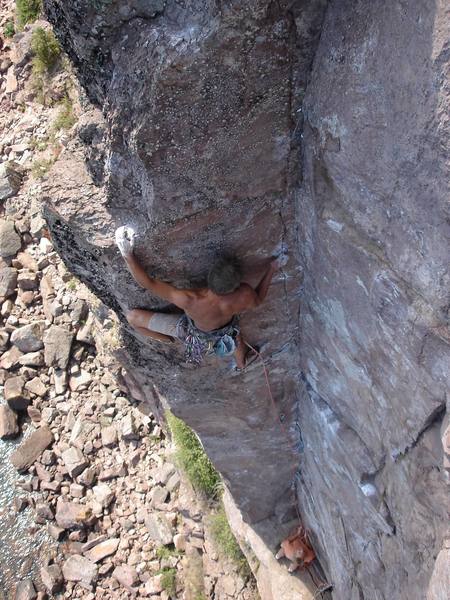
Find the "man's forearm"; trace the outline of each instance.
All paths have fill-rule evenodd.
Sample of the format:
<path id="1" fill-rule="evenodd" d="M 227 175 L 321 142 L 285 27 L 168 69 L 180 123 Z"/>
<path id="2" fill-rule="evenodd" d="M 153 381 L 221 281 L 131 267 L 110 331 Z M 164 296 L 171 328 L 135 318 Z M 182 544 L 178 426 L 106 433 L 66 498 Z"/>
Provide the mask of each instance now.
<path id="1" fill-rule="evenodd" d="M 130 272 L 137 283 L 146 289 L 151 289 L 154 283 L 153 279 L 149 277 L 143 268 L 136 259 L 133 254 L 131 254 L 124 257 L 124 259 Z"/>

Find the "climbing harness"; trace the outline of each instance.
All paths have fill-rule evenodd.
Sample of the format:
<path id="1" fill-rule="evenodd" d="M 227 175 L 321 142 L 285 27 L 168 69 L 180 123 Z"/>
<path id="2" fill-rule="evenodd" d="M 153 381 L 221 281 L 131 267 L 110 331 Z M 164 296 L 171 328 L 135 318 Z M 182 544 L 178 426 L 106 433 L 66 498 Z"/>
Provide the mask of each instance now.
<path id="1" fill-rule="evenodd" d="M 185 360 L 189 363 L 201 364 L 203 360 L 204 356 L 214 354 L 220 357 L 229 356 L 235 352 L 237 345 L 236 339 L 240 332 L 239 319 L 236 315 L 228 324 L 221 328 L 207 332 L 199 330 L 193 321 L 188 315 L 184 314 L 180 319 L 177 325 L 177 337 L 184 341 L 185 347 Z"/>

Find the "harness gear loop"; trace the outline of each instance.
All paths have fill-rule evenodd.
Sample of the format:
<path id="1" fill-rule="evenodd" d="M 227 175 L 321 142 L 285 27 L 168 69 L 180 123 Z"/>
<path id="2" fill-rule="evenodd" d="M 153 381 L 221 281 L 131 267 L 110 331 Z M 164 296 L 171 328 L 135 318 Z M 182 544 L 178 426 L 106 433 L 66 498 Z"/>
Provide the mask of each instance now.
<path id="1" fill-rule="evenodd" d="M 188 315 L 184 314 L 180 319 L 177 325 L 177 337 L 184 341 L 185 349 L 185 360 L 189 363 L 201 364 L 205 355 L 215 354 L 220 357 L 224 357 L 233 354 L 237 346 L 236 339 L 240 332 L 239 321 L 239 317 L 235 316 L 228 324 L 221 328 L 207 332 L 198 329 L 194 322 Z"/>

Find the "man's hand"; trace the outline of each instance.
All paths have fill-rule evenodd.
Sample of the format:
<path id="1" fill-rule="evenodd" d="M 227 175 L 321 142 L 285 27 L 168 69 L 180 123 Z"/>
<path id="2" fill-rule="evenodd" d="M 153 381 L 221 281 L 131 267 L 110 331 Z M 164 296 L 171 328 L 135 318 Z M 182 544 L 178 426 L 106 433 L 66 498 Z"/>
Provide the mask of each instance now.
<path id="1" fill-rule="evenodd" d="M 127 226 L 122 226 L 117 229 L 115 233 L 115 240 L 121 254 L 124 258 L 128 258 L 133 254 L 134 246 L 136 238 L 136 232 L 131 227 Z"/>
<path id="2" fill-rule="evenodd" d="M 280 269 L 284 267 L 287 263 L 289 258 L 287 252 L 282 252 L 284 253 L 281 253 L 277 256 L 272 258 L 271 262 L 270 263 L 271 266 L 275 271 Z"/>

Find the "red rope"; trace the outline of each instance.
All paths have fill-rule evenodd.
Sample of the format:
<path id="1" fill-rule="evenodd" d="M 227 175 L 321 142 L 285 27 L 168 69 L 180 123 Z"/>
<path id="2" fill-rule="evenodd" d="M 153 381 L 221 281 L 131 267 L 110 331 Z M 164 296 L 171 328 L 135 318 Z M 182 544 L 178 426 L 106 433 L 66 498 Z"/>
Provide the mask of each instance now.
<path id="1" fill-rule="evenodd" d="M 262 364 L 268 392 L 276 418 L 279 423 L 289 445 L 295 455 L 295 449 L 291 442 L 288 431 L 283 422 L 278 412 L 276 403 L 271 390 L 267 367 L 260 352 L 246 341 L 244 339 L 244 342 L 248 348 L 254 352 L 260 360 Z M 332 586 L 326 583 L 317 583 L 308 565 L 305 565 L 313 583 L 317 588 L 314 598 L 315 598 L 317 593 L 321 594 L 332 587 Z M 302 523 L 298 508 L 298 500 L 295 483 L 294 481 L 294 504 L 299 522 Z M 295 467 L 294 477 L 297 470 Z M 327 586 L 324 589 L 323 586 Z"/>

